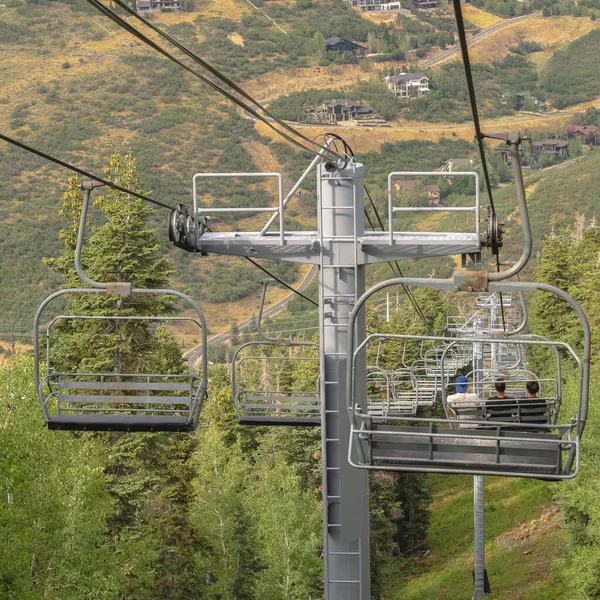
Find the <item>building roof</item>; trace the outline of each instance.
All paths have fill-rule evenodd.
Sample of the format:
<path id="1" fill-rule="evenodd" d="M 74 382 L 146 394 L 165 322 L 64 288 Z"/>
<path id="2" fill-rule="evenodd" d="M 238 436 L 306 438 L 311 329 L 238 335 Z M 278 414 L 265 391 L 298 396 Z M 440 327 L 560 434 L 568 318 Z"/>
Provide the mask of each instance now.
<path id="1" fill-rule="evenodd" d="M 469 167 L 473 165 L 473 160 L 469 158 L 460 158 L 458 159 L 450 159 L 445 163 L 447 164 L 452 163 L 453 166 L 462 167 Z"/>
<path id="2" fill-rule="evenodd" d="M 439 185 L 435 184 L 431 184 L 433 185 L 423 185 L 422 188 L 424 192 L 432 193 L 436 193 L 438 194 L 440 193 L 440 189 Z"/>
<path id="3" fill-rule="evenodd" d="M 534 143 L 533 146 L 539 147 L 542 146 L 549 145 L 553 145 L 559 148 L 567 147 L 569 144 L 569 142 L 564 140 L 553 138 L 552 139 L 548 139 L 543 141 Z"/>
<path id="4" fill-rule="evenodd" d="M 340 43 L 347 44 L 355 48 L 360 49 L 366 49 L 359 44 L 346 40 L 338 36 L 331 36 L 325 40 L 326 47 L 330 46 L 334 46 Z"/>
<path id="5" fill-rule="evenodd" d="M 406 72 L 408 73 L 402 73 L 389 77 L 389 81 L 392 83 L 398 83 L 406 81 L 411 81 L 420 80 L 427 77 L 424 72 L 418 72 L 412 73 Z"/>
<path id="6" fill-rule="evenodd" d="M 336 106 L 340 106 L 348 108 L 356 107 L 360 107 L 364 106 L 357 102 L 353 101 L 347 98 L 343 98 L 339 99 L 331 99 L 333 100 L 323 102 L 323 106 L 326 106 L 332 108 Z"/>
<path id="7" fill-rule="evenodd" d="M 567 130 L 573 133 L 580 132 L 586 134 L 594 133 L 598 133 L 599 131 L 598 127 L 594 125 L 585 125 L 581 126 L 577 125 L 568 125 Z"/>
<path id="8" fill-rule="evenodd" d="M 413 192 L 418 191 L 421 184 L 421 180 L 401 180 L 395 183 L 395 188 L 402 191 Z"/>

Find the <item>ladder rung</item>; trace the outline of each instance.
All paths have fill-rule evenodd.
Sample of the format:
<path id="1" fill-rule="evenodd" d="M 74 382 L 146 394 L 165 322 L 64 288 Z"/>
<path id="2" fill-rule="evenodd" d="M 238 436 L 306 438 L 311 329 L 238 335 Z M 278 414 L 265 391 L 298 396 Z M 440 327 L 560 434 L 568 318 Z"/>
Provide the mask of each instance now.
<path id="1" fill-rule="evenodd" d="M 328 583 L 341 584 L 359 584 L 362 583 L 358 580 L 329 580 Z"/>
<path id="2" fill-rule="evenodd" d="M 340 298 L 352 298 L 354 299 L 356 297 L 355 294 L 348 293 L 346 294 L 328 295 L 324 295 L 323 298 L 326 299 L 335 299 L 333 300 Z"/>
<path id="3" fill-rule="evenodd" d="M 338 551 L 332 551 L 327 553 L 330 555 L 343 555 L 354 556 L 358 556 L 361 554 L 358 552 L 354 552 L 346 551 L 348 552 Z"/>
<path id="4" fill-rule="evenodd" d="M 338 268 L 343 269 L 356 268 L 356 265 L 352 264 L 347 264 L 349 265 L 343 264 L 338 264 L 336 265 L 322 265 L 322 267 L 320 268 L 327 269 L 325 268 L 338 269 Z"/>

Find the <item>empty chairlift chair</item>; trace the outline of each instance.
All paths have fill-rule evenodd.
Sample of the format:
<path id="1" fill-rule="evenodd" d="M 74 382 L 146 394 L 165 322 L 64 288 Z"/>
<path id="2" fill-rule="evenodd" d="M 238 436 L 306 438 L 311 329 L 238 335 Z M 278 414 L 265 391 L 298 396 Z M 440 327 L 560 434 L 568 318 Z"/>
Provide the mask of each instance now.
<path id="1" fill-rule="evenodd" d="M 348 359 L 347 388 L 347 402 L 350 413 L 349 462 L 357 468 L 404 471 L 516 476 L 560 480 L 574 477 L 578 473 L 580 440 L 584 429 L 588 410 L 590 331 L 585 315 L 576 301 L 563 291 L 550 285 L 521 282 L 490 282 L 489 287 L 501 292 L 538 290 L 556 294 L 574 308 L 583 327 L 584 339 L 582 357 L 565 342 L 544 340 L 537 336 L 488 337 L 450 338 L 388 334 L 371 334 L 355 347 L 354 330 L 357 316 L 370 296 L 391 285 L 402 284 L 453 290 L 454 280 L 441 280 L 400 278 L 376 285 L 358 300 L 351 314 L 349 330 L 350 347 Z M 560 365 L 554 380 L 542 381 L 542 394 L 531 401 L 523 397 L 512 400 L 512 408 L 506 414 L 494 413 L 489 402 L 482 402 L 481 410 L 469 416 L 468 424 L 437 418 L 381 416 L 369 414 L 365 400 L 364 382 L 358 367 L 366 345 L 378 338 L 393 339 L 399 342 L 411 340 L 417 344 L 424 338 L 447 346 L 447 355 L 453 343 L 468 344 L 518 344 L 526 348 L 535 346 L 560 359 L 561 352 L 570 357 L 579 370 L 579 399 L 574 414 L 565 415 L 560 402 Z M 513 380 L 510 387 L 519 387 L 526 382 Z M 445 365 L 440 360 L 441 377 L 445 378 Z M 531 375 L 525 372 L 523 379 Z"/>
<path id="2" fill-rule="evenodd" d="M 409 369 L 403 366 L 397 368 L 397 348 L 390 347 L 387 352 L 387 358 L 383 357 L 384 340 L 380 340 L 377 347 L 375 363 L 367 366 L 367 405 L 369 414 L 377 415 L 383 417 L 387 415 L 416 415 L 421 398 L 424 403 L 432 398 L 426 393 L 418 394 L 418 382 Z"/>
<path id="3" fill-rule="evenodd" d="M 133 352 L 128 361 L 120 360 L 126 352 L 114 348 L 115 342 L 127 344 L 129 335 L 141 334 L 148 343 L 157 332 L 156 325 L 162 323 L 189 322 L 201 330 L 202 345 L 206 349 L 207 331 L 203 313 L 192 299 L 178 291 L 167 289 L 133 289 L 130 283 L 99 283 L 87 277 L 81 265 L 81 255 L 90 194 L 93 185 L 84 186 L 85 191 L 75 258 L 76 269 L 89 288 L 63 289 L 51 295 L 43 301 L 35 316 L 34 329 L 35 381 L 43 414 L 50 430 L 123 431 L 189 431 L 195 429 L 206 394 L 207 380 L 207 366 L 206 351 L 202 357 L 200 374 L 186 373 L 158 373 L 135 369 L 126 371 L 122 363 L 143 364 L 142 357 Z M 55 344 L 68 344 L 68 334 L 75 331 L 84 336 L 87 330 L 94 337 L 89 340 L 90 346 L 98 348 L 97 359 L 87 362 L 109 364 L 109 369 L 86 368 L 82 371 L 74 372 L 55 364 Z M 58 315 L 45 327 L 41 326 L 45 310 L 54 302 L 73 295 L 110 298 L 115 297 L 111 316 L 83 315 Z M 121 306 L 127 307 L 127 297 L 172 296 L 183 302 L 192 317 L 131 316 L 131 308 L 120 310 Z"/>
<path id="4" fill-rule="evenodd" d="M 317 343 L 277 339 L 266 336 L 261 329 L 261 323 L 268 281 L 263 281 L 263 291 L 256 328 L 263 339 L 245 343 L 236 350 L 232 360 L 232 395 L 239 423 L 248 425 L 295 426 L 317 426 L 321 424 L 321 403 L 319 385 L 320 361 Z"/>

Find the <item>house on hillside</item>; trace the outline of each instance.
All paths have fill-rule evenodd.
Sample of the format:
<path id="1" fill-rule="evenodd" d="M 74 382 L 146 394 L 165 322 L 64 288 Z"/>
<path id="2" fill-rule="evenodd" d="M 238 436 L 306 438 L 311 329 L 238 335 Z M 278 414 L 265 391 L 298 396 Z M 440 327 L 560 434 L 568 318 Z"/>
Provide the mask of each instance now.
<path id="1" fill-rule="evenodd" d="M 396 192 L 418 192 L 421 185 L 421 180 L 401 180 L 394 183 L 394 188 Z"/>
<path id="2" fill-rule="evenodd" d="M 504 163 L 508 167 L 512 167 L 512 156 L 510 148 L 507 146 L 501 146 L 494 149 L 499 153 Z M 519 145 L 519 151 L 520 161 L 522 166 L 527 166 L 529 163 L 528 158 L 526 154 L 522 145 Z"/>
<path id="3" fill-rule="evenodd" d="M 323 102 L 320 107 L 308 107 L 304 118 L 309 122 L 313 122 L 336 123 L 340 121 L 361 121 L 382 120 L 372 106 L 359 103 L 346 98 L 334 99 Z"/>
<path id="4" fill-rule="evenodd" d="M 455 159 L 451 158 L 446 161 L 442 166 L 440 170 L 443 172 L 467 171 L 473 169 L 475 165 L 475 161 L 471 158 L 459 159 Z"/>
<path id="5" fill-rule="evenodd" d="M 333 36 L 325 39 L 326 50 L 327 52 L 348 53 L 353 53 L 362 56 L 366 54 L 367 48 L 353 42 L 345 40 L 342 38 L 337 36 Z"/>
<path id="6" fill-rule="evenodd" d="M 429 185 L 423 185 L 421 180 L 400 180 L 395 183 L 394 186 L 395 191 L 401 193 L 407 193 L 420 194 L 427 198 L 429 205 L 435 206 L 437 205 L 441 205 L 441 193 L 439 185 L 435 184 Z"/>
<path id="7" fill-rule="evenodd" d="M 599 136 L 599 128 L 593 125 L 585 125 L 581 126 L 575 125 L 569 125 L 567 128 L 567 135 L 568 139 L 581 139 L 583 143 L 595 146 L 598 142 Z"/>
<path id="8" fill-rule="evenodd" d="M 378 11 L 382 12 L 387 11 L 398 11 L 401 9 L 401 5 L 400 1 L 378 0 L 343 0 L 348 8 L 357 7 L 364 12 L 371 12 Z"/>
<path id="9" fill-rule="evenodd" d="M 423 192 L 427 194 L 429 201 L 430 205 L 441 205 L 441 191 L 439 185 L 434 184 L 432 185 L 426 185 L 422 186 Z"/>
<path id="10" fill-rule="evenodd" d="M 438 0 L 412 0 L 414 7 L 420 10 L 433 9 L 438 8 Z"/>
<path id="11" fill-rule="evenodd" d="M 179 11 L 182 9 L 181 0 L 137 0 L 136 5 L 136 11 L 140 14 L 145 14 L 160 11 Z"/>
<path id="12" fill-rule="evenodd" d="M 423 72 L 410 73 L 404 72 L 396 75 L 386 77 L 389 91 L 399 98 L 410 98 L 421 97 L 430 92 L 429 80 Z"/>
<path id="13" fill-rule="evenodd" d="M 363 119 L 371 115 L 376 115 L 375 110 L 369 105 L 364 105 L 346 98 L 341 99 L 335 99 L 322 103 L 322 109 L 325 113 L 334 117 L 335 121 L 346 121 L 350 120 Z"/>
<path id="14" fill-rule="evenodd" d="M 532 149 L 534 154 L 537 155 L 544 153 L 552 154 L 554 158 L 560 158 L 568 156 L 568 141 L 554 138 L 539 142 L 532 143 Z"/>

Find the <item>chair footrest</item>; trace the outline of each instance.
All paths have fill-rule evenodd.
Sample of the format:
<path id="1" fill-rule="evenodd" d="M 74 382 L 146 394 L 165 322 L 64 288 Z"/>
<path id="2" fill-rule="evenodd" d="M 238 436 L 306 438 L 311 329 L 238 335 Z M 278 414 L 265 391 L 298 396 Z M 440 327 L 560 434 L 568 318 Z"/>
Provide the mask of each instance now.
<path id="1" fill-rule="evenodd" d="M 133 415 L 67 415 L 61 414 L 49 418 L 47 427 L 51 430 L 100 431 L 147 432 L 186 432 L 194 429 L 188 417 Z"/>
<path id="2" fill-rule="evenodd" d="M 277 426 L 321 426 L 321 419 L 319 416 L 313 417 L 296 417 L 254 416 L 243 416 L 239 418 L 239 423 L 242 425 L 254 425 Z"/>

